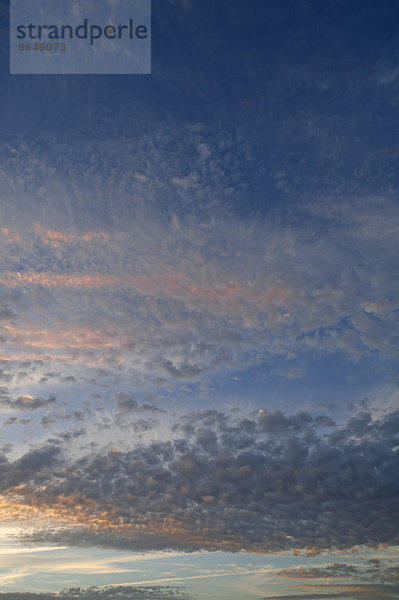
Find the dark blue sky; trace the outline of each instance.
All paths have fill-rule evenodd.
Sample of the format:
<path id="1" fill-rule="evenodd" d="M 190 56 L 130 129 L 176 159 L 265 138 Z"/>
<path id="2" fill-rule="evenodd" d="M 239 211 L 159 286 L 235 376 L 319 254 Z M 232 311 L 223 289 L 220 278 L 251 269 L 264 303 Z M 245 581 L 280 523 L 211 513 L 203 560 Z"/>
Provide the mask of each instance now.
<path id="1" fill-rule="evenodd" d="M 251 202 L 245 199 L 249 213 L 263 210 L 265 194 L 272 203 L 288 202 L 311 193 L 384 193 L 397 186 L 396 161 L 398 83 L 396 76 L 399 36 L 396 25 L 399 9 L 395 2 L 322 1 L 304 2 L 225 1 L 213 2 L 205 0 L 201 3 L 153 2 L 153 76 L 8 76 L 7 13 L 3 3 L 2 78 L 1 94 L 3 139 L 27 138 L 37 140 L 46 130 L 61 136 L 117 137 L 122 132 L 134 137 L 145 131 L 152 133 L 164 122 L 178 129 L 188 123 L 200 122 L 210 134 L 227 135 L 241 152 L 243 170 L 248 171 Z"/>

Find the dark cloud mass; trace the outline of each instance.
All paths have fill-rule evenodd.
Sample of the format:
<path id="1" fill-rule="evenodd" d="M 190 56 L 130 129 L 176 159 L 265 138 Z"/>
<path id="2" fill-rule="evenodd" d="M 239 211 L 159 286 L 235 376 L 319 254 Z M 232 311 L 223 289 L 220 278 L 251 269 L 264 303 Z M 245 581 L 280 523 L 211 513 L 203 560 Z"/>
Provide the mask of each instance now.
<path id="1" fill-rule="evenodd" d="M 57 464 L 61 451 L 57 446 L 49 444 L 27 452 L 20 458 L 13 462 L 9 462 L 5 456 L 0 455 L 0 491 L 3 492 L 12 487 L 31 481 L 38 483 L 41 481 L 46 481 L 50 470 Z"/>
<path id="2" fill-rule="evenodd" d="M 287 415 L 280 412 L 261 411 L 256 419 L 235 420 L 216 410 L 188 414 L 175 424 L 176 438 L 168 441 L 155 441 L 127 452 L 113 451 L 82 458 L 72 463 L 59 456 L 60 449 L 50 446 L 45 450 L 30 452 L 15 463 L 3 462 L 4 482 L 19 486 L 18 493 L 28 505 L 56 508 L 62 515 L 73 509 L 80 528 L 46 529 L 29 536 L 36 541 L 59 541 L 80 545 L 94 544 L 142 550 L 173 548 L 191 551 L 203 548 L 214 550 L 248 550 L 266 552 L 306 547 L 319 548 L 347 548 L 361 544 L 394 543 L 398 541 L 398 454 L 399 411 L 374 421 L 368 413 L 361 413 L 339 428 L 306 412 Z M 45 491 L 40 487 L 46 478 Z"/>

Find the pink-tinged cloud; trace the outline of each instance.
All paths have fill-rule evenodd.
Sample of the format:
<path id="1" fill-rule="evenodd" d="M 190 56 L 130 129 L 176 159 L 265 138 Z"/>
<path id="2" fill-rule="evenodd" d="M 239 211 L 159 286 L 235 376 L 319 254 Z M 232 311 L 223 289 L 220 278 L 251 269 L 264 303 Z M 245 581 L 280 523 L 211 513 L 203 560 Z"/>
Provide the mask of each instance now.
<path id="1" fill-rule="evenodd" d="M 247 325 L 252 326 L 258 313 L 262 312 L 273 315 L 273 319 L 279 321 L 281 317 L 285 319 L 291 317 L 291 309 L 296 299 L 296 294 L 294 289 L 277 281 L 261 282 L 249 282 L 234 280 L 213 284 L 199 283 L 179 272 L 161 275 L 119 273 L 112 275 L 96 273 L 79 273 L 61 274 L 50 272 L 37 273 L 32 271 L 23 273 L 6 272 L 0 279 L 0 283 L 10 288 L 22 287 L 28 289 L 36 286 L 49 289 L 96 290 L 112 291 L 116 289 L 125 289 L 132 293 L 161 299 L 165 298 L 181 302 L 190 310 L 196 310 L 215 315 L 234 316 L 248 320 Z"/>
<path id="2" fill-rule="evenodd" d="M 49 272 L 38 273 L 32 272 L 22 273 L 18 272 L 14 273 L 8 271 L 4 276 L 0 278 L 0 284 L 13 288 L 18 287 L 40 286 L 48 288 L 58 287 L 73 288 L 80 288 L 93 289 L 105 287 L 112 287 L 121 283 L 121 278 L 117 277 L 98 274 L 89 275 L 83 274 L 69 274 L 61 275 Z"/>
<path id="3" fill-rule="evenodd" d="M 210 302 L 226 302 L 231 305 L 246 303 L 253 304 L 274 303 L 278 304 L 288 299 L 293 294 L 288 287 L 274 283 L 265 290 L 259 288 L 251 283 L 241 283 L 237 281 L 228 281 L 230 282 L 211 286 L 204 286 L 196 284 L 193 280 L 185 276 L 181 272 L 163 279 L 150 277 L 145 275 L 134 277 L 131 280 L 136 290 L 142 294 L 163 295 L 177 299 L 194 300 L 202 300 Z"/>
<path id="4" fill-rule="evenodd" d="M 34 273 L 36 272 L 19 273 L 7 272 L 0 280 L 2 284 L 8 287 L 20 287 L 36 285 L 47 287 L 83 288 L 92 289 L 106 287 L 134 287 L 137 292 L 144 295 L 160 295 L 178 299 L 202 299 L 208 301 L 228 301 L 232 303 L 242 301 L 253 303 L 261 303 L 265 301 L 279 303 L 287 299 L 291 294 L 291 290 L 280 284 L 275 284 L 267 290 L 258 290 L 250 283 L 240 283 L 232 280 L 227 283 L 208 287 L 195 284 L 190 278 L 186 277 L 180 273 L 164 278 L 141 275 L 135 276 L 129 275 L 113 276 L 98 274 L 57 274 L 50 272 Z"/>
<path id="5" fill-rule="evenodd" d="M 25 348 L 45 350 L 49 351 L 56 350 L 93 350 L 100 349 L 119 348 L 130 342 L 130 337 L 126 332 L 101 330 L 86 326 L 69 326 L 65 323 L 57 322 L 52 329 L 43 329 L 27 324 L 22 328 L 12 327 L 6 326 L 2 328 L 4 334 L 6 334 L 10 344 Z"/>
<path id="6" fill-rule="evenodd" d="M 19 234 L 14 232 L 12 234 L 9 229 L 5 228 L 0 228 L 0 232 L 5 238 L 7 242 L 21 241 L 21 238 Z"/>
<path id="7" fill-rule="evenodd" d="M 44 243 L 48 244 L 56 248 L 60 247 L 61 242 L 68 243 L 75 241 L 80 241 L 89 242 L 96 240 L 108 241 L 110 238 L 109 234 L 102 232 L 89 232 L 79 235 L 68 234 L 61 232 L 44 228 L 37 224 L 35 226 L 35 233 L 40 236 Z"/>

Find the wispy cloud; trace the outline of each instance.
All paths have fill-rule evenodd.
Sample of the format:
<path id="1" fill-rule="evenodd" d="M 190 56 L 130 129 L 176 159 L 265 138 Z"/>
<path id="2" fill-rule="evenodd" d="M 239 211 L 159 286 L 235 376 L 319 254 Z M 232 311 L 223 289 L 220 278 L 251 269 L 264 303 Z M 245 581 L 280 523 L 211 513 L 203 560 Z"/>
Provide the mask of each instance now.
<path id="1" fill-rule="evenodd" d="M 396 334 L 397 320 L 396 284 L 393 274 L 397 260 L 391 250 L 393 233 L 388 235 L 384 222 L 394 222 L 396 208 L 385 199 L 370 214 L 375 226 L 372 237 L 369 226 L 359 226 L 359 208 L 343 204 L 323 210 L 325 232 L 321 240 L 317 235 L 318 211 L 316 206 L 307 207 L 310 223 L 294 227 L 279 221 L 273 228 L 266 223 L 211 220 L 202 222 L 197 215 L 182 223 L 176 215 L 168 221 L 142 216 L 129 233 L 123 230 L 62 232 L 42 225 L 28 226 L 4 235 L 3 271 L 0 279 L 5 319 L 0 332 L 9 355 L 23 361 L 29 347 L 30 357 L 43 362 L 43 372 L 50 371 L 54 347 L 69 364 L 108 370 L 109 381 L 115 371 L 135 373 L 138 378 L 194 381 L 218 370 L 240 368 L 269 361 L 278 361 L 276 372 L 285 377 L 296 377 L 305 371 L 304 364 L 315 357 L 340 354 L 352 362 L 375 358 L 377 362 L 393 360 L 397 354 Z M 288 362 L 300 358 L 302 365 L 294 366 Z M 73 311 L 70 306 L 85 306 L 85 310 Z M 375 265 L 376 244 L 381 261 Z"/>

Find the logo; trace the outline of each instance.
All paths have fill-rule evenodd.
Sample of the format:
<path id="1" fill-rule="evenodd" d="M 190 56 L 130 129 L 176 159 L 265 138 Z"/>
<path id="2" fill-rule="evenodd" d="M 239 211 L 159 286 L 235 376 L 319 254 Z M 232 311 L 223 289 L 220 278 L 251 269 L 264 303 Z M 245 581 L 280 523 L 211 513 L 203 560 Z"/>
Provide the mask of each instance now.
<path id="1" fill-rule="evenodd" d="M 10 74 L 151 74 L 151 0 L 11 0 L 10 11 Z"/>

